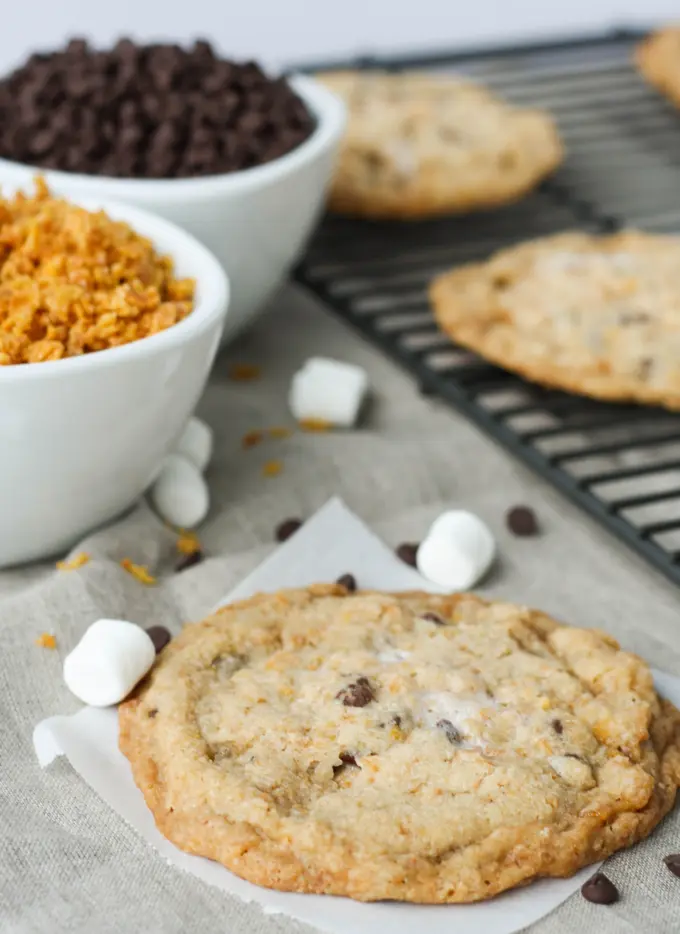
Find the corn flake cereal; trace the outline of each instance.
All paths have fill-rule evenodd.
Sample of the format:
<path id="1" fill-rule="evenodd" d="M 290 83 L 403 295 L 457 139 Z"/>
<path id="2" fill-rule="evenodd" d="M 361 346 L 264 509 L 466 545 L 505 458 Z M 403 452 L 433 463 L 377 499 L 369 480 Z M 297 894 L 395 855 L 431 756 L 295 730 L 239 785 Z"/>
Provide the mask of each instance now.
<path id="1" fill-rule="evenodd" d="M 51 196 L 44 182 L 38 178 L 35 196 L 19 193 L 10 198 L 0 198 L 0 365 L 44 362 L 76 356 L 129 343 L 161 331 L 179 322 L 193 310 L 194 280 L 174 278 L 171 258 L 157 254 L 149 240 L 136 234 L 126 223 L 109 218 L 103 211 L 93 212 Z"/>

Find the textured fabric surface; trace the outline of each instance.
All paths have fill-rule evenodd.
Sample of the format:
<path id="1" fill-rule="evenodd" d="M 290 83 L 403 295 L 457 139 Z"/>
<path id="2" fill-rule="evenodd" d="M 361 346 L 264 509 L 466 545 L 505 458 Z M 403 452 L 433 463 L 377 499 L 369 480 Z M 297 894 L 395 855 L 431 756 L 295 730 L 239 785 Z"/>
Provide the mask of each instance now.
<path id="1" fill-rule="evenodd" d="M 481 592 L 534 605 L 574 624 L 601 626 L 660 668 L 680 676 L 677 590 L 447 408 L 419 396 L 410 380 L 297 291 L 288 289 L 254 331 L 220 356 L 198 412 L 216 429 L 216 453 L 208 474 L 213 499 L 210 518 L 200 533 L 209 560 L 174 576 L 174 537 L 145 505 L 80 544 L 94 559 L 79 571 L 57 573 L 51 564 L 0 573 L 0 931 L 9 934 L 105 934 L 123 932 L 297 934 L 312 930 L 281 916 L 265 916 L 256 905 L 241 903 L 168 866 L 76 776 L 63 759 L 42 772 L 34 758 L 30 734 L 35 723 L 48 715 L 75 711 L 78 705 L 61 683 L 61 660 L 88 624 L 101 615 L 125 617 L 146 625 L 161 622 L 176 631 L 182 622 L 199 618 L 270 551 L 274 526 L 285 517 L 307 515 L 337 493 L 389 543 L 418 539 L 444 505 L 464 505 L 480 513 L 498 537 L 501 559 Z M 533 934 L 571 934 L 575 931 L 668 934 L 680 930 L 680 883 L 662 864 L 663 855 L 680 849 L 680 818 L 676 812 L 646 842 L 608 862 L 607 872 L 622 891 L 622 901 L 611 907 L 590 905 L 577 895 L 530 929 Z M 284 405 L 289 376 L 313 352 L 363 363 L 370 373 L 375 396 L 361 427 L 353 432 L 293 435 L 243 452 L 239 440 L 246 430 L 291 422 Z M 540 539 L 513 539 L 504 528 L 504 510 L 518 503 L 533 505 L 544 529 Z M 146 588 L 120 569 L 117 561 L 126 556 L 149 565 L 159 576 L 158 586 Z M 226 377 L 229 362 L 257 363 L 263 368 L 261 381 L 235 384 Z M 262 477 L 261 464 L 279 456 L 285 465 L 279 477 Z M 38 648 L 33 641 L 43 631 L 55 632 L 58 651 Z"/>

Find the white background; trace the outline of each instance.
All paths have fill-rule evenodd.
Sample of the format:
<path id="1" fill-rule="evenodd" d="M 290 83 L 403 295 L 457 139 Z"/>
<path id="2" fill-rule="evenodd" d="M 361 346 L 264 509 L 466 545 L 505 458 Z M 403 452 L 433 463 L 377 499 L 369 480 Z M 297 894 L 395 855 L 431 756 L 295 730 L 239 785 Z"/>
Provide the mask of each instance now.
<path id="1" fill-rule="evenodd" d="M 101 45 L 124 33 L 139 39 L 172 37 L 180 41 L 199 34 L 210 36 L 224 53 L 236 57 L 255 57 L 271 65 L 302 60 L 319 60 L 326 56 L 380 50 L 448 47 L 484 41 L 501 42 L 515 38 L 594 30 L 622 24 L 648 24 L 680 17 L 680 0 L 25 0 L 4 1 L 0 38 L 0 67 L 4 70 L 34 49 L 55 47 L 71 34 L 88 35 Z"/>

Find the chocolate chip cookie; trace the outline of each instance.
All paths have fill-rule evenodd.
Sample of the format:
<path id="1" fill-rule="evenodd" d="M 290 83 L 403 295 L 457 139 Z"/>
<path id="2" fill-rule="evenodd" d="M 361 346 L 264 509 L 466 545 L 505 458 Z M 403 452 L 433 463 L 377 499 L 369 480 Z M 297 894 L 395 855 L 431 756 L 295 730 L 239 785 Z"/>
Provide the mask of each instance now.
<path id="1" fill-rule="evenodd" d="M 635 62 L 640 72 L 648 82 L 673 102 L 676 106 L 680 107 L 680 26 L 668 26 L 650 35 L 635 50 Z"/>
<path id="2" fill-rule="evenodd" d="M 432 903 L 476 901 L 542 876 L 564 876 L 646 836 L 673 804 L 680 779 L 680 713 L 655 693 L 649 668 L 602 632 L 562 626 L 539 612 L 504 603 L 489 603 L 471 595 L 352 593 L 334 584 L 258 597 L 226 607 L 203 622 L 189 627 L 166 648 L 138 694 L 120 707 L 120 745 L 162 833 L 182 849 L 214 859 L 248 881 L 283 890 Z"/>
<path id="3" fill-rule="evenodd" d="M 471 349 L 492 362 L 540 384 L 605 400 L 639 402 L 680 410 L 680 238 L 629 231 L 610 236 L 567 233 L 532 241 L 501 251 L 485 262 L 465 265 L 435 279 L 429 290 L 438 324 L 457 343 Z"/>
<path id="4" fill-rule="evenodd" d="M 554 123 L 546 112 L 510 106 L 480 87 L 453 77 L 433 77 L 415 73 L 339 72 L 318 75 L 320 80 L 344 99 L 349 111 L 348 126 L 330 196 L 331 211 L 375 218 L 418 218 L 441 214 L 465 212 L 518 200 L 562 161 L 562 148 Z"/>

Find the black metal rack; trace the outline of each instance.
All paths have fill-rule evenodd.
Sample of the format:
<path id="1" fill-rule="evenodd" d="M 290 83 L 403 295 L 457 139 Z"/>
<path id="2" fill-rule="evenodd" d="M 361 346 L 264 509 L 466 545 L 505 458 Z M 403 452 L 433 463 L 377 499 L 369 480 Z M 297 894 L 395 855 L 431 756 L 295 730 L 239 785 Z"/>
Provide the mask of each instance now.
<path id="1" fill-rule="evenodd" d="M 624 30 L 605 36 L 501 49 L 326 64 L 306 70 L 343 66 L 458 71 L 497 90 L 506 100 L 546 107 L 556 116 L 567 150 L 567 159 L 557 174 L 522 202 L 495 212 L 405 224 L 361 221 L 328 217 L 321 226 L 295 276 L 335 312 L 415 376 L 423 390 L 450 403 L 674 581 L 680 585 L 680 416 L 658 409 L 604 404 L 539 388 L 490 365 L 455 345 L 438 331 L 427 303 L 426 288 L 431 277 L 457 264 L 483 258 L 505 245 L 568 228 L 610 230 L 628 224 L 659 233 L 680 230 L 680 114 L 643 83 L 630 62 L 639 34 Z"/>

